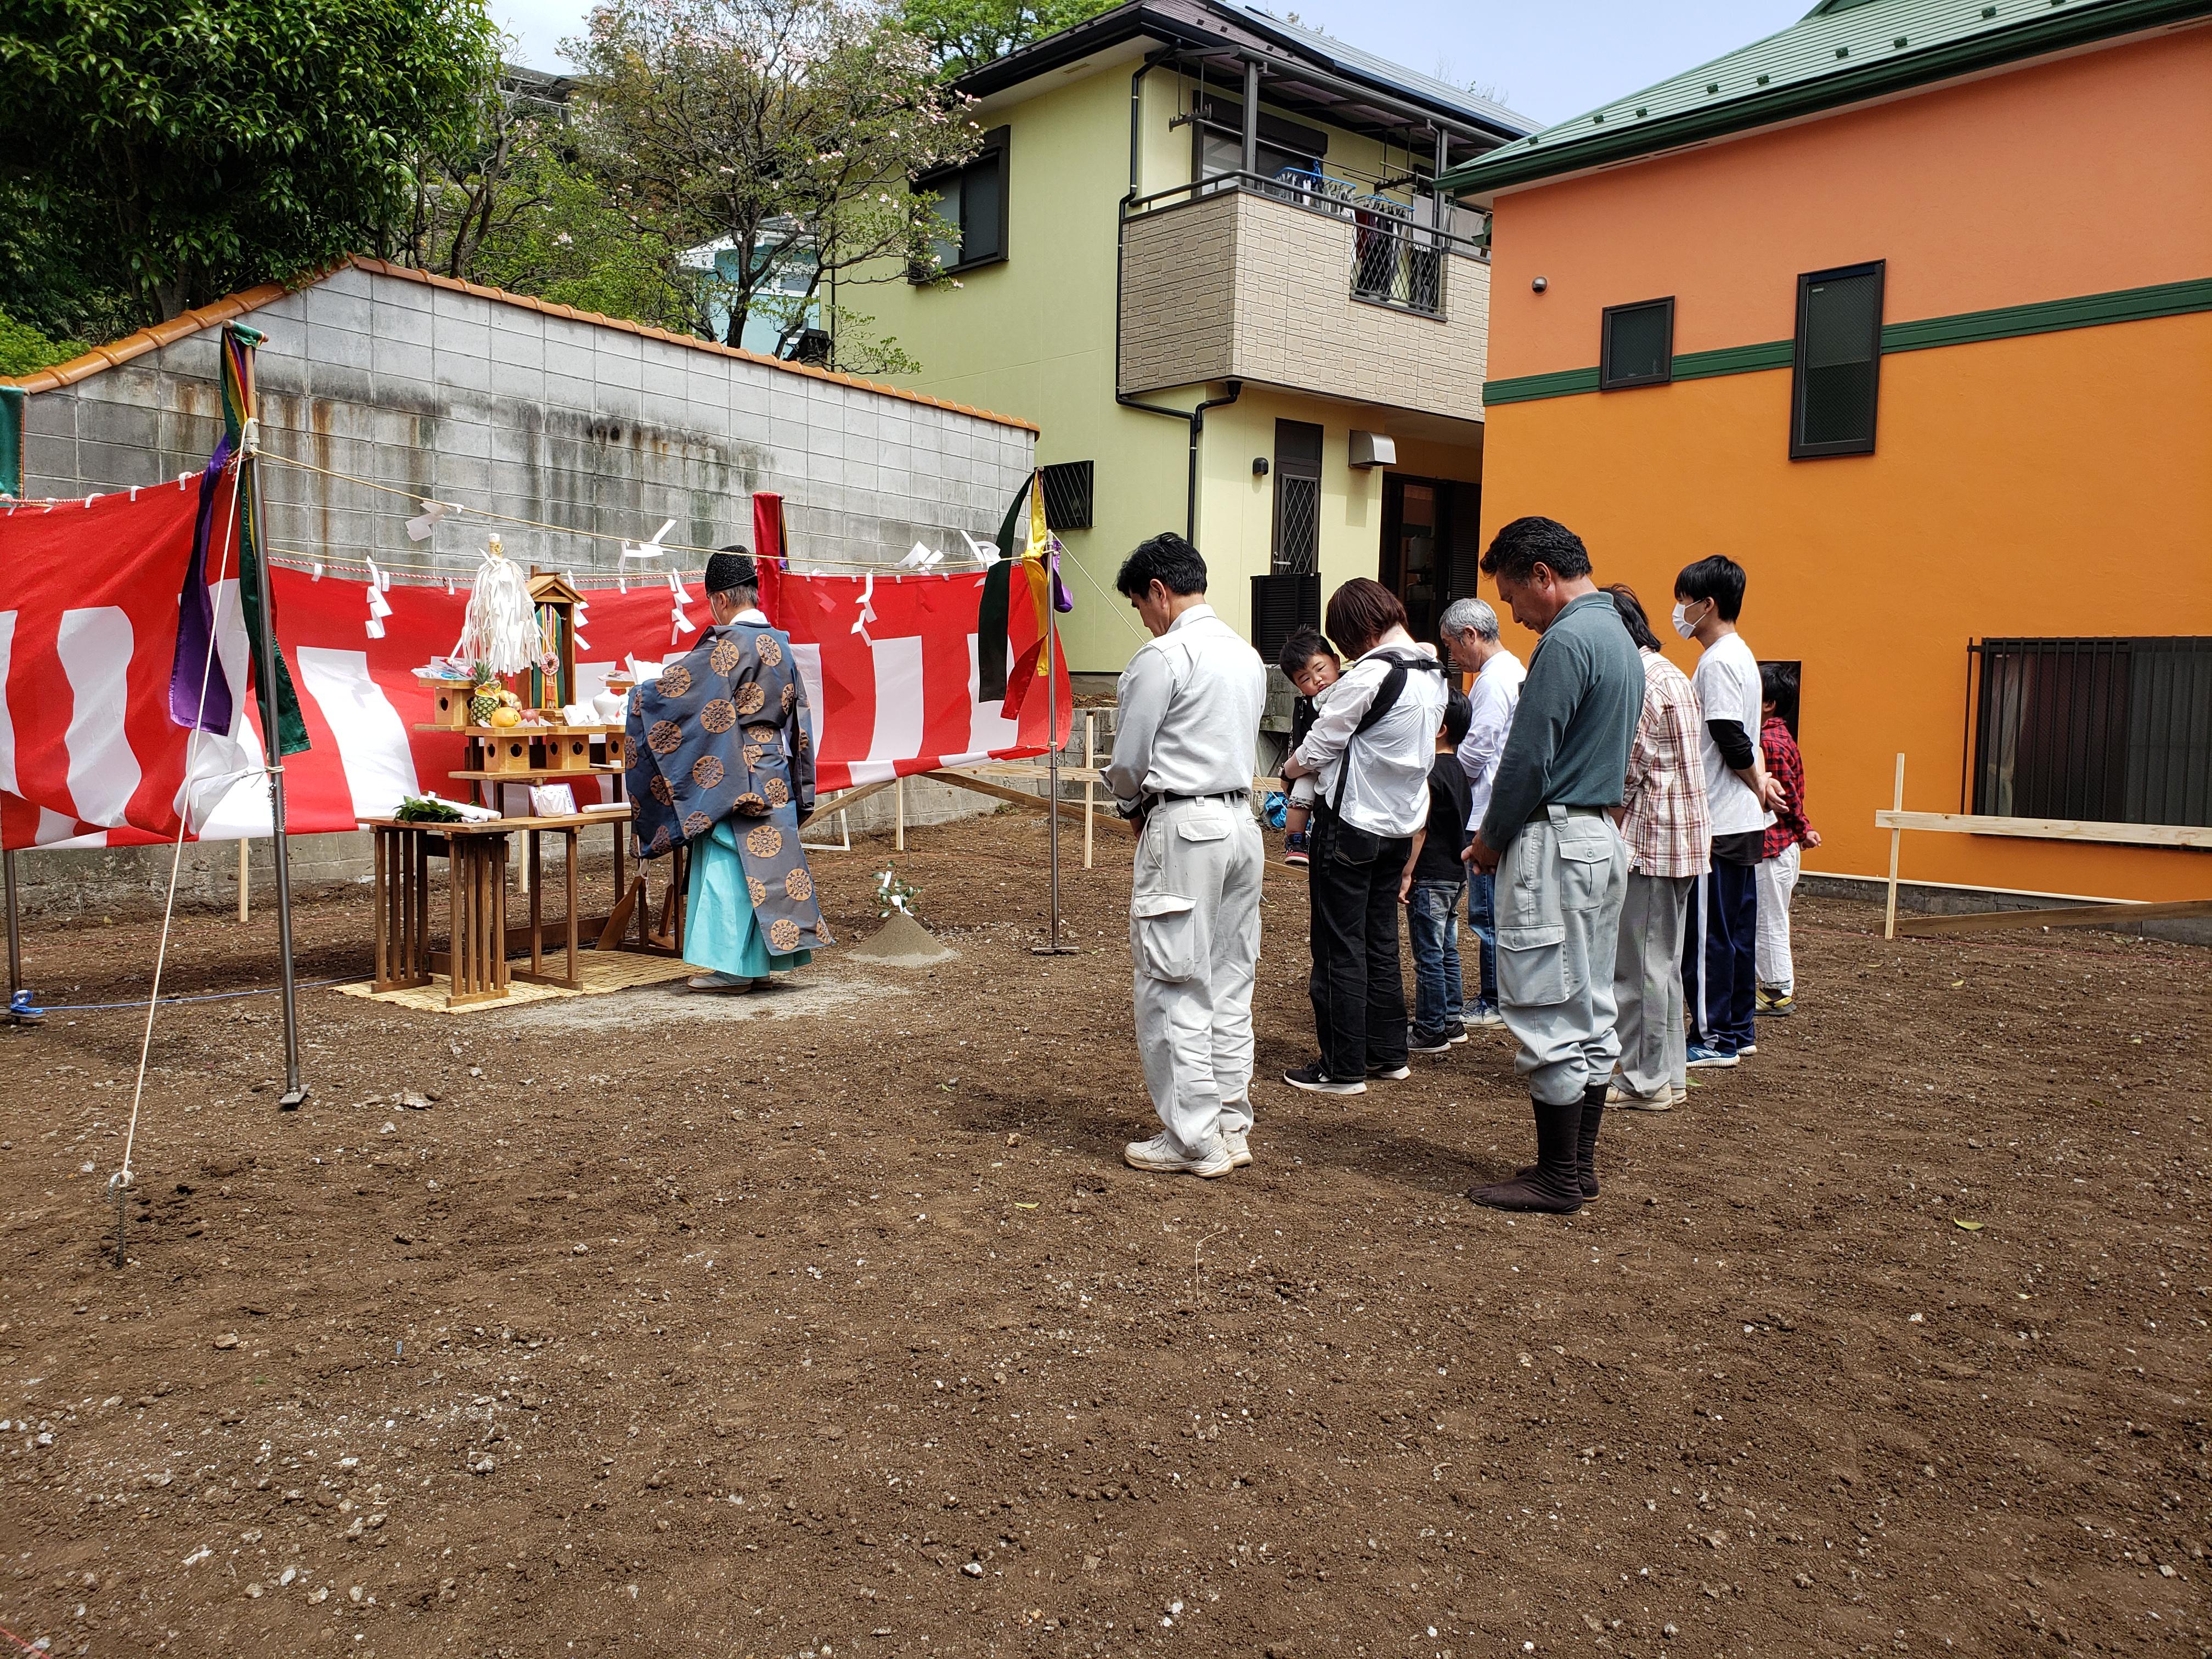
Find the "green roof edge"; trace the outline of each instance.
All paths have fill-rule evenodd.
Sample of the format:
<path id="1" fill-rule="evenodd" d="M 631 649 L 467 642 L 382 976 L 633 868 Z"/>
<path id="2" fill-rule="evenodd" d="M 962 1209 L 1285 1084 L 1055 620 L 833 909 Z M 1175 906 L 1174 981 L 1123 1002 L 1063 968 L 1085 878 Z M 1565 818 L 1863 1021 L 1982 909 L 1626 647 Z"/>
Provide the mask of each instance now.
<path id="1" fill-rule="evenodd" d="M 2212 276 L 1884 324 L 1880 336 L 1882 356 L 2212 312 Z M 1783 339 L 1680 354 L 1673 359 L 1671 380 L 1680 381 L 1792 368 L 1795 342 Z M 1485 407 L 1600 392 L 1598 367 L 1590 366 L 1485 382 L 1482 395 Z"/>
<path id="2" fill-rule="evenodd" d="M 1446 172 L 1437 186 L 1455 193 L 1506 188 L 1558 174 L 1618 162 L 1857 103 L 1936 82 L 2121 34 L 2212 15 L 2212 0 L 2113 0 L 2113 3 L 2040 14 L 2029 21 L 1897 58 L 1860 64 L 1718 106 L 1540 147 L 1540 141 L 1560 130 L 1557 125 L 1508 147 L 1511 153 L 1479 159 Z"/>

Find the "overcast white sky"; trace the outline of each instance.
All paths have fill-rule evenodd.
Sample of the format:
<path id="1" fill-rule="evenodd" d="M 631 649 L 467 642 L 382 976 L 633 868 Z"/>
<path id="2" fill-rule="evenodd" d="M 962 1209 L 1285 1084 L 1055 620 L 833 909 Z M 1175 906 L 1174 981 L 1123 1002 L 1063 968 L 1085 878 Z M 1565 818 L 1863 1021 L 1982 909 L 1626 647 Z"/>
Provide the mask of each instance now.
<path id="1" fill-rule="evenodd" d="M 1354 45 L 1462 84 L 1475 82 L 1522 113 L 1546 124 L 1566 118 L 1775 32 L 1809 10 L 1814 0 L 1288 0 L 1269 9 L 1297 11 L 1303 20 Z M 558 43 L 580 32 L 589 0 L 492 0 L 493 15 L 519 41 L 514 56 L 526 65 L 551 70 L 563 67 Z"/>

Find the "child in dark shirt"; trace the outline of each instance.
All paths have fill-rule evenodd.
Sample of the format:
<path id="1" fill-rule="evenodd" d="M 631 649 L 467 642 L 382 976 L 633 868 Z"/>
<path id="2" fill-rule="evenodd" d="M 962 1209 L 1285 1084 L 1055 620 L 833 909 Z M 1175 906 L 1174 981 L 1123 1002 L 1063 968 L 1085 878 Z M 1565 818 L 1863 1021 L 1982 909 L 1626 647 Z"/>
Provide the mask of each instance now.
<path id="1" fill-rule="evenodd" d="M 1467 878 L 1462 854 L 1467 844 L 1472 787 L 1455 752 L 1471 725 L 1472 709 L 1467 696 L 1455 690 L 1449 694 L 1429 781 L 1429 810 L 1425 825 L 1415 833 L 1401 887 L 1401 900 L 1407 908 L 1416 980 L 1416 996 L 1409 1045 L 1414 1054 L 1444 1054 L 1451 1045 L 1468 1041 L 1463 1022 L 1463 993 L 1457 941 L 1458 915 Z"/>
<path id="2" fill-rule="evenodd" d="M 1299 694 L 1293 704 L 1290 748 L 1295 750 L 1310 731 L 1316 717 L 1318 704 L 1340 678 L 1340 659 L 1323 635 L 1313 629 L 1300 628 L 1288 635 L 1279 654 L 1278 663 Z M 1308 826 L 1316 794 L 1316 779 L 1304 776 L 1291 783 L 1285 814 L 1285 864 L 1304 865 L 1309 862 Z"/>

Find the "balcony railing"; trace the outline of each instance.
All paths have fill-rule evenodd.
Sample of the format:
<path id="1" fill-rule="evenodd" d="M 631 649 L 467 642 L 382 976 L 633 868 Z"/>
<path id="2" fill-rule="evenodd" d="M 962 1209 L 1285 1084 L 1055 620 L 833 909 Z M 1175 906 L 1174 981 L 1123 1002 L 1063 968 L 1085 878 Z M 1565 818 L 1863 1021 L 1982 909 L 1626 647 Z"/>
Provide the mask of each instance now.
<path id="1" fill-rule="evenodd" d="M 1204 197 L 1245 190 L 1354 226 L 1347 289 L 1352 299 L 1432 317 L 1444 316 L 1448 253 L 1488 263 L 1487 233 L 1471 237 L 1417 221 L 1417 210 L 1438 211 L 1438 204 L 1426 198 L 1416 204 L 1376 191 L 1366 185 L 1308 169 L 1287 168 L 1273 175 L 1226 172 L 1136 198 L 1124 205 L 1125 220 Z M 1461 211 L 1445 204 L 1442 211 L 1455 216 Z"/>

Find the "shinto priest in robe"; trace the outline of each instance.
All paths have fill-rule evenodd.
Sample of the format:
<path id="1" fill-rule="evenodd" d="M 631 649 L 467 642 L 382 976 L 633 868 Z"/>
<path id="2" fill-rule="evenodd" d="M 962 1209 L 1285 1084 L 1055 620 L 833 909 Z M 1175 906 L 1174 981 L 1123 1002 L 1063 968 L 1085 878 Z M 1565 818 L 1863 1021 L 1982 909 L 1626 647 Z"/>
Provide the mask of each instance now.
<path id="1" fill-rule="evenodd" d="M 633 691 L 627 724 L 630 757 L 626 775 L 638 855 L 651 860 L 688 843 L 691 866 L 683 953 L 725 989 L 807 963 L 812 948 L 835 943 L 823 920 L 799 831 L 815 799 L 815 770 L 805 688 L 789 639 L 759 612 L 753 561 L 738 550 L 726 550 L 709 559 L 706 584 L 714 624 L 691 651 Z"/>

